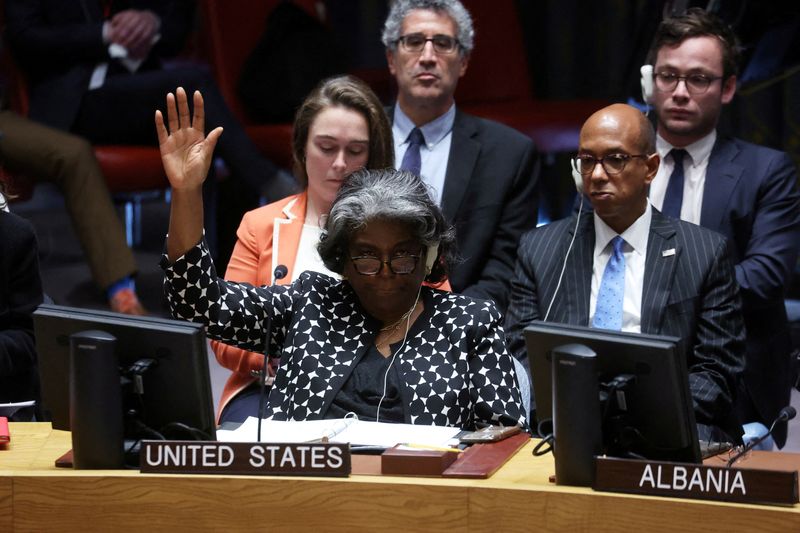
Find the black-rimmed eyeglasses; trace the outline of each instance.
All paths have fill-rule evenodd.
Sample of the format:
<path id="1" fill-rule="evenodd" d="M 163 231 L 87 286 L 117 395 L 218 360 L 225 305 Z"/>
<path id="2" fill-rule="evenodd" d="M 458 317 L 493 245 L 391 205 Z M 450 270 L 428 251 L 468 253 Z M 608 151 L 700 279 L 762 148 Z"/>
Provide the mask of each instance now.
<path id="1" fill-rule="evenodd" d="M 680 81 L 684 81 L 688 92 L 691 94 L 701 94 L 706 92 L 712 82 L 723 78 L 720 76 L 709 76 L 702 74 L 693 74 L 681 76 L 671 72 L 659 72 L 654 74 L 654 80 L 656 89 L 662 92 L 669 92 L 674 91 Z"/>
<path id="2" fill-rule="evenodd" d="M 391 272 L 397 275 L 405 275 L 413 273 L 415 270 L 421 255 L 398 255 L 392 257 L 387 261 L 374 256 L 359 256 L 350 258 L 356 270 L 359 274 L 373 276 L 379 274 L 385 263 Z"/>
<path id="3" fill-rule="evenodd" d="M 399 37 L 397 41 L 406 52 L 415 53 L 421 53 L 428 41 L 432 42 L 434 51 L 438 54 L 450 54 L 456 51 L 459 45 L 459 41 L 455 38 L 444 34 L 437 34 L 432 37 L 427 37 L 422 33 L 413 33 Z"/>
<path id="4" fill-rule="evenodd" d="M 593 172 L 597 164 L 600 163 L 607 175 L 615 175 L 621 173 L 625 168 L 629 160 L 633 158 L 642 158 L 646 159 L 649 156 L 645 154 L 636 154 L 632 155 L 619 153 L 620 154 L 610 154 L 598 159 L 589 155 L 580 155 L 576 156 L 575 161 L 576 167 L 582 176 L 590 176 Z"/>

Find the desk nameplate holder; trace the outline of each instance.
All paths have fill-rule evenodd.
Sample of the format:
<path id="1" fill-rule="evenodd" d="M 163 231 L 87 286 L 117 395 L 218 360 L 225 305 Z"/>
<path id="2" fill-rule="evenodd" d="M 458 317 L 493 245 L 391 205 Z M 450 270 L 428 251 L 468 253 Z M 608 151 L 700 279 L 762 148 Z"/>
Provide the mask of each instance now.
<path id="1" fill-rule="evenodd" d="M 351 472 L 351 456 L 349 444 L 329 443 L 252 443 L 205 441 L 173 441 L 147 440 L 142 442 L 140 454 L 140 469 L 141 473 L 176 474 L 268 475 L 347 477 Z"/>
<path id="2" fill-rule="evenodd" d="M 596 457 L 596 476 L 592 488 L 598 491 L 621 492 L 658 496 L 758 504 L 792 505 L 798 503 L 798 472 L 739 468 L 730 468 L 688 463 L 680 463 L 600 457 Z"/>

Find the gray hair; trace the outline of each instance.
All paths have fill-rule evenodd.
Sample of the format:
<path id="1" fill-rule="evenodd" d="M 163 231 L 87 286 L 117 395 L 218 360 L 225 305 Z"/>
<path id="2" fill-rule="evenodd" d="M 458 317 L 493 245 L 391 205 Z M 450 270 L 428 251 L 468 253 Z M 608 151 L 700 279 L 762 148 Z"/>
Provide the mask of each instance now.
<path id="1" fill-rule="evenodd" d="M 474 29 L 472 19 L 468 11 L 459 0 L 396 0 L 393 4 L 385 22 L 381 40 L 387 49 L 396 50 L 403 22 L 410 12 L 417 9 L 434 11 L 447 14 L 456 24 L 457 37 L 462 53 L 469 54 L 474 46 Z"/>
<path id="2" fill-rule="evenodd" d="M 391 221 L 409 228 L 416 239 L 427 248 L 438 245 L 438 258 L 426 280 L 435 283 L 443 281 L 447 275 L 447 265 L 455 260 L 455 231 L 445 220 L 441 211 L 432 199 L 427 188 L 416 174 L 393 169 L 377 170 L 362 169 L 351 174 L 341 187 L 326 219 L 325 232 L 318 245 L 318 250 L 324 264 L 329 270 L 341 274 L 349 252 L 349 243 L 354 234 L 373 220 Z"/>

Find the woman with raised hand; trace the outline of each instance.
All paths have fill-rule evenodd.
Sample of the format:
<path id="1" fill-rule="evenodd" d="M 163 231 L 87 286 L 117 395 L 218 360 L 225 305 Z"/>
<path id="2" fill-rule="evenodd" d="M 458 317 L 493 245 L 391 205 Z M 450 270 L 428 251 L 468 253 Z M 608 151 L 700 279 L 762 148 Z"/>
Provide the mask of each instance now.
<path id="1" fill-rule="evenodd" d="M 348 176 L 331 206 L 318 247 L 324 265 L 343 279 L 307 270 L 289 285 L 252 286 L 219 279 L 202 238 L 202 181 L 221 131 L 215 129 L 204 138 L 202 97 L 195 92 L 193 117 L 182 89 L 167 98 L 168 125 L 156 111 L 156 121 L 166 173 L 174 189 L 166 256 L 163 263 L 167 296 L 173 316 L 206 324 L 208 337 L 252 351 L 280 354 L 280 363 L 266 408 L 266 417 L 282 420 L 302 420 L 340 417 L 353 411 L 360 419 L 442 425 L 471 429 L 484 424 L 526 425 L 513 362 L 505 347 L 500 314 L 492 303 L 446 292 L 422 284 L 444 280 L 447 262 L 453 255 L 454 234 L 418 177 L 407 172 L 390 170 L 360 170 Z M 265 342 L 265 321 L 272 320 L 272 336 Z"/>

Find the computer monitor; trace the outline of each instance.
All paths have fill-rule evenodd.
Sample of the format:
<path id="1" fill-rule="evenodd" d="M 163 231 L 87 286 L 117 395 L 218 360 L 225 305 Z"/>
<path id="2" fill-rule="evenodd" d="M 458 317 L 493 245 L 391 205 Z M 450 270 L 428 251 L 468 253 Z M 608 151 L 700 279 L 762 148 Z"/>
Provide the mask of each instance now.
<path id="1" fill-rule="evenodd" d="M 203 327 L 199 324 L 153 317 L 139 317 L 103 311 L 42 304 L 33 315 L 42 393 L 42 407 L 45 418 L 50 419 L 54 429 L 70 430 L 70 335 L 92 329 L 105 332 L 116 337 L 115 350 L 122 377 L 138 361 L 149 359 L 156 361 L 141 374 L 142 393 L 131 399 L 131 391 L 123 395 L 124 408 L 128 413 L 132 405 L 137 411 L 138 420 L 151 429 L 159 431 L 165 428 L 181 428 L 180 423 L 196 431 L 167 433 L 167 438 L 200 438 L 215 439 L 215 422 L 208 364 L 207 346 Z M 131 384 L 123 389 L 134 389 Z M 137 436 L 125 434 L 131 439 Z"/>
<path id="2" fill-rule="evenodd" d="M 606 383 L 620 375 L 633 375 L 634 379 L 624 392 L 626 412 L 624 418 L 627 432 L 637 437 L 629 452 L 649 459 L 700 462 L 701 458 L 685 358 L 678 339 L 674 337 L 618 332 L 594 328 L 534 321 L 524 332 L 533 382 L 537 420 L 552 419 L 552 349 L 569 344 L 584 345 L 596 353 L 596 367 L 599 383 Z M 606 434 L 617 429 L 605 424 L 603 439 L 605 444 L 620 436 Z"/>

